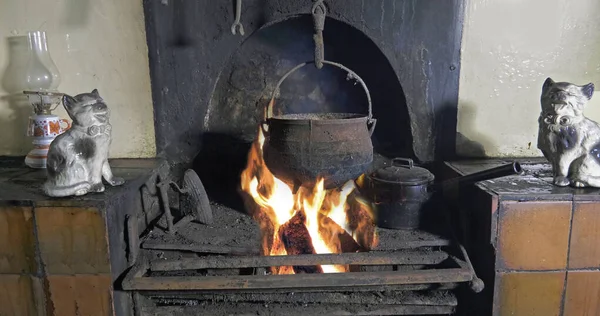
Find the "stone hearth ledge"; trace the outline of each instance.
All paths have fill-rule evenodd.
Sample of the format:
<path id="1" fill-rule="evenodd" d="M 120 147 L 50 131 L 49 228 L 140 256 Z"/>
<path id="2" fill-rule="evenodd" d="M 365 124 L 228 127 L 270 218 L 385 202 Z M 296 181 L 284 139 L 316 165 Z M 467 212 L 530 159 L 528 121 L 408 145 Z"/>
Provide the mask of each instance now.
<path id="1" fill-rule="evenodd" d="M 459 175 L 465 175 L 511 163 L 517 160 L 522 166 L 524 171 L 523 175 L 508 176 L 500 178 L 478 182 L 476 186 L 497 196 L 502 200 L 531 201 L 546 201 L 550 200 L 571 201 L 596 201 L 600 200 L 600 189 L 596 188 L 585 188 L 559 187 L 552 184 L 552 171 L 551 166 L 545 158 L 504 158 L 502 159 L 488 159 L 464 160 L 445 162 L 446 166 Z"/>
<path id="2" fill-rule="evenodd" d="M 0 157 L 0 205 L 27 206 L 49 206 L 86 207 L 92 206 L 100 207 L 112 200 L 121 196 L 132 190 L 137 191 L 158 170 L 164 168 L 168 164 L 163 160 L 155 158 L 143 159 L 114 159 L 110 160 L 113 173 L 117 176 L 124 178 L 126 182 L 122 186 L 114 187 L 107 185 L 104 193 L 90 193 L 84 196 L 76 197 L 53 198 L 46 196 L 40 189 L 46 178 L 46 169 L 33 169 L 24 165 L 22 157 Z"/>
<path id="3" fill-rule="evenodd" d="M 24 166 L 23 157 L 0 157 L 0 217 L 5 225 L 9 225 L 10 243 L 0 243 L 0 262 L 3 257 L 11 269 L 7 270 L 6 265 L 0 265 L 0 275 L 4 276 L 0 283 L 9 292 L 14 291 L 9 279 L 24 278 L 44 290 L 34 293 L 27 289 L 21 290 L 24 296 L 13 305 L 0 297 L 0 314 L 21 314 L 20 309 L 44 311 L 53 306 L 55 315 L 75 315 L 75 306 L 84 306 L 83 314 L 108 315 L 129 315 L 132 308 L 130 294 L 112 286 L 135 259 L 139 235 L 156 216 L 160 215 L 158 207 L 147 213 L 143 208 L 141 189 L 144 185 L 153 185 L 158 174 L 163 175 L 170 168 L 165 161 L 158 159 L 118 159 L 110 160 L 113 173 L 125 179 L 125 184 L 117 187 L 107 185 L 104 193 L 92 193 L 78 197 L 52 198 L 43 194 L 41 187 L 46 178 L 46 170 L 34 169 Z M 132 215 L 137 219 L 137 227 L 127 225 Z M 25 261 L 19 260 L 26 249 L 30 250 Z M 89 300 L 90 295 L 96 298 L 93 302 Z M 33 300 L 32 295 L 42 296 Z"/>

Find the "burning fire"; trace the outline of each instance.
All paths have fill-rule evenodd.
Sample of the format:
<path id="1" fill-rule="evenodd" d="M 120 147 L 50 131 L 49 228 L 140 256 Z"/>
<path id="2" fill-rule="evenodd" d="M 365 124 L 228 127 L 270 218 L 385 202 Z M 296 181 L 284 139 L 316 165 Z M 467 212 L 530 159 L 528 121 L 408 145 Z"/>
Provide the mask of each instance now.
<path id="1" fill-rule="evenodd" d="M 367 201 L 360 197 L 354 180 L 350 180 L 338 189 L 324 190 L 324 179 L 320 178 L 313 188 L 301 187 L 294 193 L 291 186 L 274 176 L 267 167 L 263 159 L 263 146 L 266 138 L 260 128 L 258 137 L 251 147 L 246 168 L 241 175 L 241 188 L 246 194 L 246 204 L 255 220 L 259 223 L 262 235 L 262 254 L 270 256 L 353 252 L 368 250 L 375 246 L 377 242 L 374 226 L 372 209 Z M 288 266 L 271 267 L 271 273 L 276 274 L 313 273 L 318 272 L 328 273 L 349 271 L 348 265 L 323 265 L 311 267 Z M 356 182 L 360 183 L 363 179 L 362 175 Z"/>

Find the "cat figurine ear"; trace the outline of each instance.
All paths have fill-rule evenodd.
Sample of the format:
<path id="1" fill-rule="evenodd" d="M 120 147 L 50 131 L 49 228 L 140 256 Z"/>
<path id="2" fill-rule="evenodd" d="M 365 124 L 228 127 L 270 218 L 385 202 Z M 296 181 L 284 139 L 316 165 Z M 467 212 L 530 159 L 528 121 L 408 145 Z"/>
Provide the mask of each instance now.
<path id="1" fill-rule="evenodd" d="M 555 83 L 549 76 L 545 81 L 542 87 L 543 92 L 544 91 L 554 84 Z"/>
<path id="2" fill-rule="evenodd" d="M 77 101 L 72 97 L 66 94 L 64 94 L 62 100 L 62 102 L 65 108 L 69 114 L 72 113 L 72 109 L 77 105 Z"/>
<path id="3" fill-rule="evenodd" d="M 100 98 L 99 93 L 97 89 L 93 89 L 91 93 L 92 95 L 93 93 L 94 97 L 99 98 L 99 96 Z"/>
<path id="4" fill-rule="evenodd" d="M 62 99 L 64 106 L 71 108 L 72 107 L 77 103 L 75 99 L 72 97 L 66 94 L 64 94 Z"/>
<path id="5" fill-rule="evenodd" d="M 589 101 L 592 97 L 594 92 L 594 88 L 595 88 L 593 83 L 589 83 L 581 87 L 583 93 L 587 98 Z"/>

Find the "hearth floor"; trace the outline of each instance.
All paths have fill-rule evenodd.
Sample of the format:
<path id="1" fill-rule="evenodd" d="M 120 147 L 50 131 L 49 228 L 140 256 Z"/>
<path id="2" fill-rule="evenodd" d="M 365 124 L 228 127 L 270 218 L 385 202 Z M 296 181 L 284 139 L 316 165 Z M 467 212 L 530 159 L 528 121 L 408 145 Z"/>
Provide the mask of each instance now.
<path id="1" fill-rule="evenodd" d="M 192 251 L 198 253 L 259 255 L 261 244 L 259 227 L 250 216 L 219 204 L 211 203 L 214 219 L 214 225 L 206 225 L 192 221 L 186 222 L 182 225 L 174 224 L 177 231 L 173 236 L 160 227 L 166 227 L 159 222 L 159 226 L 150 233 L 143 241 L 142 248 L 147 249 Z M 445 229 L 439 229 L 435 232 L 429 232 L 421 230 L 396 230 L 377 228 L 379 242 L 373 250 L 378 251 L 389 251 L 425 247 L 436 247 L 447 246 L 451 244 L 450 232 Z M 169 256 L 166 252 L 163 256 Z"/>

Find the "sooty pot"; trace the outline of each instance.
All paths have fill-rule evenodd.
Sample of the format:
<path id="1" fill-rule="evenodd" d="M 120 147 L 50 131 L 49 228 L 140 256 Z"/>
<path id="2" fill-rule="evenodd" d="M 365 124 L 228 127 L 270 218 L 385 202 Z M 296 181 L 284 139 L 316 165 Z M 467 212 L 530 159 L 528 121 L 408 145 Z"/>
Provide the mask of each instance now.
<path id="1" fill-rule="evenodd" d="M 436 194 L 448 183 L 456 181 L 458 185 L 462 185 L 511 175 L 522 174 L 523 170 L 518 162 L 513 163 L 452 179 L 439 184 L 434 183 L 435 177 L 429 170 L 414 165 L 413 159 L 403 158 L 393 158 L 390 166 L 379 169 L 368 175 L 366 181 L 367 191 L 376 208 L 377 216 L 377 226 L 392 229 L 417 229 L 423 227 L 423 218 L 430 216 L 443 208 L 443 201 L 440 194 Z"/>

